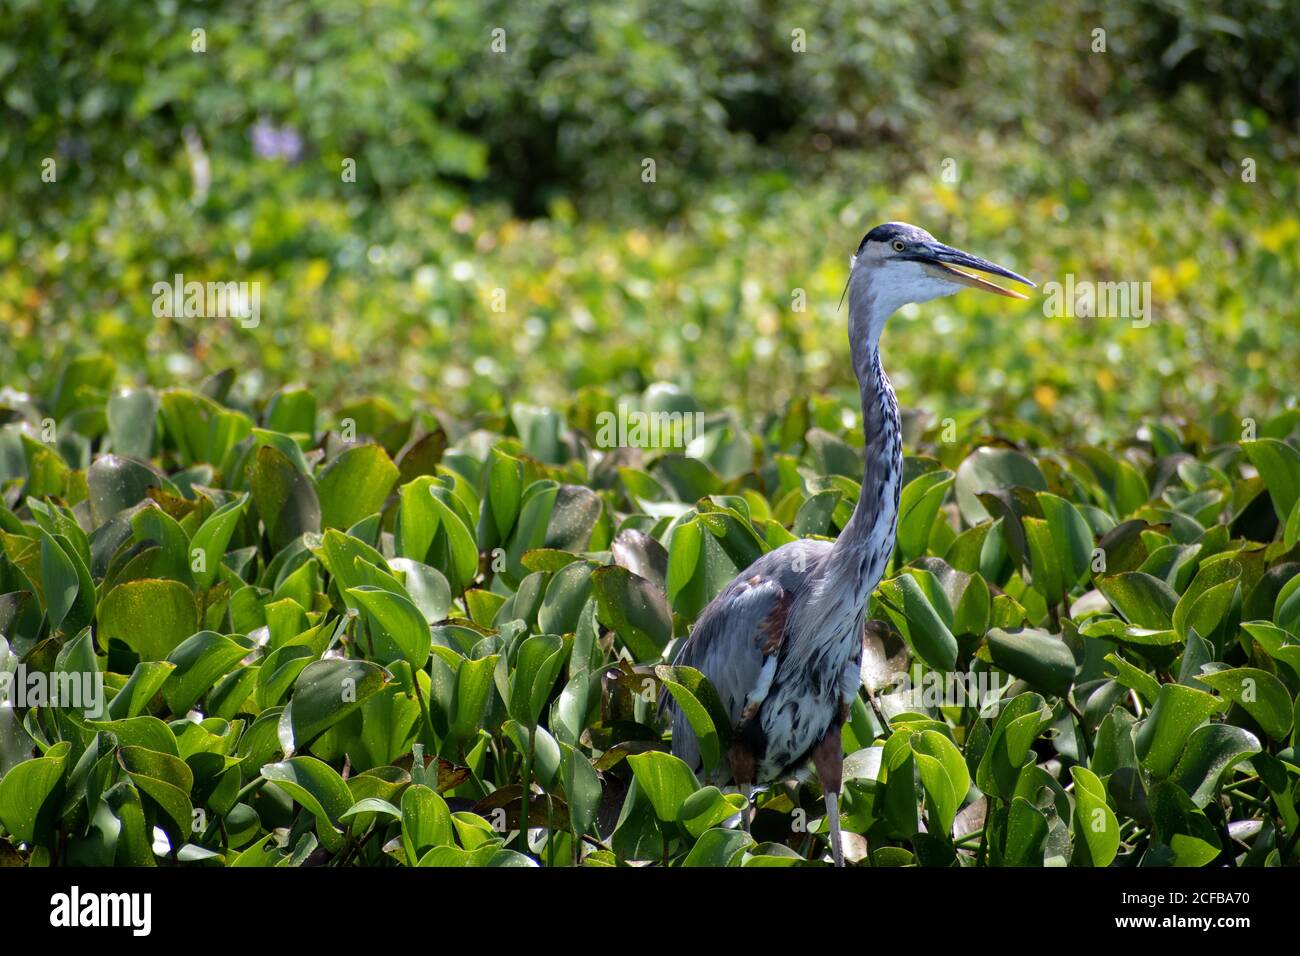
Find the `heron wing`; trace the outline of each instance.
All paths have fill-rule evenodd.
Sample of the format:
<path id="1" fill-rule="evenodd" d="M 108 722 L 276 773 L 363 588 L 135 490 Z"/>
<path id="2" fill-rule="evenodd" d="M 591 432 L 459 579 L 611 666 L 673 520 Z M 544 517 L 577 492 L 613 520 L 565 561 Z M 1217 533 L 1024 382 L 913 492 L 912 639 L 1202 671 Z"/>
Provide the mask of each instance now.
<path id="1" fill-rule="evenodd" d="M 674 662 L 697 669 L 711 681 L 734 727 L 756 711 L 774 678 L 786 632 L 786 618 L 794 598 L 812 568 L 829 547 L 825 542 L 801 540 L 767 553 L 724 588 L 704 610 Z M 662 709 L 671 713 L 673 726 L 673 752 L 695 769 L 700 765 L 699 745 L 688 721 L 666 692 L 660 701 Z"/>

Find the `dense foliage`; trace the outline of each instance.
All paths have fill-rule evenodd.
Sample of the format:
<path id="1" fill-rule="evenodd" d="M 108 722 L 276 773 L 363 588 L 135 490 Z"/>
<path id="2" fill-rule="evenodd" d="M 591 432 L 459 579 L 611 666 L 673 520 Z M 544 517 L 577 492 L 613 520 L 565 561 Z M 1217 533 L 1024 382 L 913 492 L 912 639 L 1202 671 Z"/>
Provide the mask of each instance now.
<path id="1" fill-rule="evenodd" d="M 1063 437 L 1119 438 L 1145 415 L 1267 417 L 1287 408 L 1300 341 L 1292 293 L 1300 279 L 1295 4 L 1255 2 L 1234 18 L 1197 1 L 1119 4 L 1011 2 L 675 3 L 234 2 L 208 6 L 119 0 L 62 5 L 20 0 L 0 10 L 0 222 L 0 384 L 51 378 L 68 355 L 98 346 L 118 357 L 125 380 L 190 386 L 217 367 L 241 367 L 242 401 L 300 380 L 333 406 L 379 391 L 405 409 L 426 403 L 455 414 L 506 413 L 512 401 L 560 403 L 588 384 L 633 392 L 670 378 L 709 405 L 769 414 L 797 395 L 853 388 L 837 301 L 848 254 L 873 223 L 903 218 L 1039 280 L 1150 281 L 1153 317 L 1144 330 L 1123 319 L 1045 317 L 1039 303 L 994 318 L 963 297 L 894 322 L 887 345 L 902 399 L 942 417 L 967 410 L 1019 416 Z M 192 280 L 260 282 L 260 327 L 155 317 L 151 287 L 180 273 Z M 1093 52 L 1093 30 L 1106 29 L 1106 53 Z M 642 182 L 644 159 L 657 161 L 656 181 Z M 495 28 L 505 31 L 505 53 L 490 49 Z"/>
<path id="2" fill-rule="evenodd" d="M 705 786 L 667 749 L 654 701 L 665 686 L 687 712 L 710 765 L 725 753 L 730 729 L 706 681 L 663 662 L 711 595 L 762 552 L 798 536 L 834 535 L 847 519 L 863 467 L 851 411 L 825 399 L 799 400 L 752 431 L 731 415 L 708 416 L 688 448 L 598 448 L 606 409 L 575 403 L 565 414 L 518 404 L 501 431 L 451 429 L 431 413 L 405 418 L 378 396 L 324 414 L 309 389 L 283 389 L 247 412 L 225 403 L 234 376 L 216 375 L 199 390 L 116 390 L 112 360 L 97 355 L 69 364 L 45 394 L 13 405 L 1 434 L 0 669 L 61 688 L 60 675 L 102 675 L 106 707 L 96 713 L 33 699 L 0 711 L 0 821 L 5 855 L 32 862 L 285 864 L 704 864 L 791 865 L 825 856 L 819 794 L 795 783 L 760 795 L 751 836 L 734 825 L 744 798 Z M 852 859 L 873 864 L 1276 865 L 1295 860 L 1300 618 L 1300 416 L 1295 411 L 1230 432 L 1151 421 L 1122 443 L 1051 448 L 1024 423 L 911 419 L 897 551 L 869 610 L 864 690 L 847 726 L 845 814 Z M 695 401 L 668 386 L 651 388 L 639 409 L 684 430 Z"/>

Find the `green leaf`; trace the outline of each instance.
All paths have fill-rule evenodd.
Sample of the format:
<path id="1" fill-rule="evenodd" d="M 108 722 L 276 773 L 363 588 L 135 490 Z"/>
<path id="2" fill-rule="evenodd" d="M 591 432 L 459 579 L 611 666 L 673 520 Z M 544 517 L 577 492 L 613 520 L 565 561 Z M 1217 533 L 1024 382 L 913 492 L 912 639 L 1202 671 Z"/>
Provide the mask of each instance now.
<path id="1" fill-rule="evenodd" d="M 523 489 L 523 463 L 494 447 L 489 454 L 485 499 L 499 540 L 505 540 L 513 527 L 519 513 Z"/>
<path id="2" fill-rule="evenodd" d="M 298 433 L 312 435 L 316 432 L 317 404 L 315 396 L 307 387 L 285 387 L 276 391 L 267 404 L 265 418 L 267 427 L 285 434 Z"/>
<path id="3" fill-rule="evenodd" d="M 915 836 L 919 830 L 916 755 L 910 744 L 911 732 L 905 728 L 899 728 L 889 737 L 884 746 L 877 775 L 877 791 L 874 809 L 877 815 L 882 817 L 894 831 L 909 839 Z"/>
<path id="4" fill-rule="evenodd" d="M 178 745 L 175 735 L 169 726 L 156 717 L 143 715 L 138 717 L 107 721 L 87 721 L 87 726 L 96 731 L 114 734 L 120 746 L 137 746 L 145 749 L 179 757 Z"/>
<path id="5" fill-rule="evenodd" d="M 1031 757 L 1031 746 L 1041 730 L 1050 723 L 1051 717 L 1042 698 L 1038 694 L 1028 693 L 1016 696 L 1003 707 L 994 724 L 988 744 L 984 750 L 976 774 L 976 784 L 984 793 L 995 794 L 1008 802 L 1014 793 L 1021 769 Z"/>
<path id="6" fill-rule="evenodd" d="M 347 589 L 365 585 L 379 587 L 383 590 L 395 590 L 391 587 L 381 587 L 372 569 L 377 569 L 386 574 L 388 566 L 378 551 L 359 539 L 334 529 L 328 529 L 322 534 L 320 547 L 314 551 L 326 569 L 336 580 L 350 607 L 354 603 L 347 595 Z"/>
<path id="7" fill-rule="evenodd" d="M 367 661 L 339 659 L 315 660 L 302 669 L 294 684 L 290 706 L 293 735 L 297 749 L 303 749 L 322 733 L 362 706 L 363 702 L 385 686 L 385 674 L 381 667 Z"/>
<path id="8" fill-rule="evenodd" d="M 255 460 L 250 469 L 249 482 L 254 503 L 265 527 L 273 549 L 278 551 L 303 534 L 321 531 L 321 510 L 316 490 L 310 477 L 300 471 L 288 457 L 268 444 L 257 448 Z"/>
<path id="9" fill-rule="evenodd" d="M 603 792 L 600 778 L 591 763 L 580 750 L 561 742 L 561 781 L 569 811 L 570 824 L 574 833 L 581 835 L 591 832 L 595 822 Z"/>
<path id="10" fill-rule="evenodd" d="M 1197 728 L 1189 738 L 1172 776 L 1173 781 L 1190 795 L 1192 802 L 1202 809 L 1215 799 L 1224 776 L 1239 762 L 1262 750 L 1259 740 L 1252 734 L 1242 728 L 1222 723 L 1210 723 Z"/>
<path id="11" fill-rule="evenodd" d="M 51 630 L 57 630 L 73 606 L 80 588 L 80 578 L 72 560 L 49 533 L 42 528 L 37 528 L 41 541 L 40 547 L 42 588 L 46 603 L 46 609 Z"/>
<path id="12" fill-rule="evenodd" d="M 350 791 L 341 777 L 324 762 L 310 756 L 296 756 L 284 761 L 261 766 L 261 775 L 282 789 L 317 819 L 317 834 L 322 845 L 336 853 L 343 845 L 343 836 L 335 827 L 353 803 Z"/>
<path id="13" fill-rule="evenodd" d="M 1094 543 L 1092 530 L 1080 511 L 1069 501 L 1047 492 L 1039 492 L 1036 497 L 1046 519 L 1051 539 L 1058 554 L 1064 584 L 1067 591 L 1082 580 L 1088 574 Z"/>
<path id="14" fill-rule="evenodd" d="M 186 639 L 198 630 L 198 612 L 193 593 L 189 587 L 175 580 L 143 579 L 118 585 L 108 592 L 100 608 L 100 644 L 105 647 L 111 639 L 119 639 L 146 661 L 164 660 Z"/>
<path id="15" fill-rule="evenodd" d="M 353 598 L 364 611 L 371 628 L 370 636 L 374 643 L 375 659 L 386 664 L 398 659 L 407 660 L 416 671 L 423 668 L 428 659 L 432 642 L 429 626 L 418 608 L 407 598 L 392 592 L 366 585 L 347 589 L 347 594 Z"/>
<path id="16" fill-rule="evenodd" d="M 98 457 L 87 471 L 88 498 L 92 523 L 98 527 L 120 512 L 146 498 L 150 487 L 163 487 L 169 484 L 160 474 L 147 464 L 117 455 L 110 454 Z"/>
<path id="17" fill-rule="evenodd" d="M 122 746 L 118 753 L 119 763 L 135 785 L 162 809 L 166 819 L 159 821 L 173 838 L 183 840 L 191 833 L 193 809 L 190 794 L 193 784 L 193 773 L 186 763 L 173 755 L 136 746 Z"/>
<path id="18" fill-rule="evenodd" d="M 135 540 L 140 543 L 155 543 L 160 549 L 159 560 L 153 564 L 154 576 L 171 578 L 190 585 L 192 581 L 189 536 L 177 521 L 151 501 L 134 512 L 131 523 Z"/>
<path id="19" fill-rule="evenodd" d="M 837 505 L 842 500 L 842 494 L 834 490 L 826 490 L 813 495 L 805 500 L 796 514 L 791 530 L 797 538 L 811 535 L 827 535 L 833 532 L 832 517 Z"/>
<path id="20" fill-rule="evenodd" d="M 347 529 L 366 516 L 380 511 L 399 476 L 399 470 L 381 446 L 374 444 L 363 444 L 348 449 L 336 457 L 322 470 L 317 479 L 316 488 L 320 504 L 320 518 L 322 526 L 329 528 Z"/>
<path id="21" fill-rule="evenodd" d="M 955 474 L 946 470 L 936 470 L 919 476 L 911 481 L 903 488 L 900 499 L 897 543 L 904 561 L 926 553 L 931 530 L 944 498 L 955 479 Z"/>
<path id="22" fill-rule="evenodd" d="M 614 631 L 636 661 L 656 660 L 672 635 L 671 613 L 663 592 L 648 581 L 617 565 L 597 568 L 590 577 L 601 624 Z"/>
<path id="23" fill-rule="evenodd" d="M 1104 784 L 1092 771 L 1080 766 L 1074 766 L 1070 768 L 1074 786 L 1075 807 L 1073 820 L 1076 852 L 1072 862 L 1098 867 L 1108 867 L 1116 856 L 1120 840 L 1118 819 L 1108 804 Z"/>
<path id="24" fill-rule="evenodd" d="M 1075 455 L 1084 461 L 1096 477 L 1101 489 L 1112 503 L 1117 517 L 1127 517 L 1147 502 L 1150 492 L 1147 482 L 1139 472 L 1123 458 L 1093 446 L 1083 446 L 1075 451 Z"/>
<path id="25" fill-rule="evenodd" d="M 1021 796 L 1015 796 L 1011 802 L 1008 813 L 1005 849 L 1003 853 L 1003 865 L 1011 867 L 1042 866 L 1044 849 L 1049 830 L 1048 823 L 1043 813 Z"/>
<path id="26" fill-rule="evenodd" d="M 1060 551 L 1052 536 L 1049 524 L 1046 520 L 1025 516 L 1021 520 L 1026 542 L 1033 586 L 1044 598 L 1049 605 L 1055 605 L 1063 600 L 1068 590 Z"/>
<path id="27" fill-rule="evenodd" d="M 1178 601 L 1177 596 L 1167 584 L 1159 579 L 1141 572 L 1123 572 L 1119 574 L 1096 578 L 1094 583 L 1111 604 L 1127 621 L 1139 627 L 1155 630 L 1169 629 L 1173 625 L 1172 616 Z"/>
<path id="28" fill-rule="evenodd" d="M 146 708 L 154 696 L 167 680 L 174 669 L 174 665 L 167 662 L 153 661 L 143 661 L 137 664 L 128 680 L 113 698 L 108 707 L 108 715 L 112 720 L 139 716 Z"/>
<path id="29" fill-rule="evenodd" d="M 398 820 L 402 819 L 402 811 L 387 801 L 376 797 L 369 797 L 357 801 L 340 818 L 344 821 L 350 821 L 354 818 L 362 815 L 371 813 L 380 814 Z"/>
<path id="30" fill-rule="evenodd" d="M 113 393 L 106 405 L 107 426 L 113 451 L 128 457 L 147 460 L 152 455 L 159 402 L 157 395 L 152 389 L 122 389 Z"/>
<path id="31" fill-rule="evenodd" d="M 1149 707 L 1156 700 L 1160 691 L 1160 683 L 1152 676 L 1114 653 L 1106 654 L 1104 660 L 1108 662 L 1115 668 L 1117 682 L 1136 691 Z"/>
<path id="32" fill-rule="evenodd" d="M 977 495 L 982 492 L 1022 487 L 1037 491 L 1047 491 L 1047 482 L 1037 465 L 1025 455 L 1010 449 L 982 447 L 972 452 L 958 467 L 955 480 L 955 491 L 960 513 L 968 526 L 973 526 L 991 517 Z"/>
<path id="33" fill-rule="evenodd" d="M 955 666 L 958 647 L 954 636 L 914 576 L 905 573 L 881 584 L 880 591 L 891 611 L 891 616 L 917 655 L 932 669 L 943 672 L 949 671 Z"/>
<path id="34" fill-rule="evenodd" d="M 543 632 L 559 634 L 571 633 L 575 631 L 581 611 L 586 604 L 592 592 L 592 566 L 586 562 L 578 561 L 565 565 L 552 575 L 538 612 L 538 626 Z"/>
<path id="35" fill-rule="evenodd" d="M 693 838 L 698 839 L 709 829 L 720 824 L 745 808 L 746 801 L 743 795 L 736 793 L 724 795 L 717 787 L 707 786 L 695 792 L 685 799 L 678 812 L 677 821 Z"/>
<path id="36" fill-rule="evenodd" d="M 176 446 L 183 465 L 188 466 L 200 462 L 220 466 L 234 447 L 251 433 L 252 423 L 245 415 L 222 407 L 206 396 L 179 389 L 167 389 L 161 393 L 161 412 L 166 431 Z"/>
<path id="37" fill-rule="evenodd" d="M 482 725 L 484 717 L 492 698 L 493 677 L 499 658 L 495 654 L 479 659 L 463 659 L 457 670 L 453 714 L 449 729 L 450 735 L 459 740 L 469 740 L 477 735 Z"/>
<path id="38" fill-rule="evenodd" d="M 234 531 L 242 516 L 250 496 L 246 494 L 221 506 L 207 518 L 194 534 L 190 542 L 189 564 L 197 587 L 202 588 L 210 587 L 217 577 L 220 565 Z"/>
<path id="39" fill-rule="evenodd" d="M 952 632 L 957 635 L 983 635 L 988 630 L 992 607 L 992 595 L 987 583 L 980 573 L 971 573 L 970 578 L 962 592 L 957 606 L 954 610 Z"/>
<path id="40" fill-rule="evenodd" d="M 677 705 L 682 711 L 696 736 L 706 775 L 712 772 L 731 743 L 732 733 L 727 712 L 713 687 L 699 670 L 684 666 L 658 665 L 655 670 L 657 675 Z"/>
<path id="41" fill-rule="evenodd" d="M 446 536 L 448 557 L 447 562 L 439 568 L 447 577 L 454 592 L 462 592 L 478 574 L 478 551 L 473 536 L 457 514 L 438 496 L 437 487 L 430 487 L 429 500 L 437 522 L 436 527 Z M 432 560 L 427 563 L 438 566 L 437 562 Z"/>
<path id="42" fill-rule="evenodd" d="M 1289 550 L 1295 546 L 1300 540 L 1300 498 L 1297 499 L 1285 524 L 1283 537 L 1284 547 Z"/>
<path id="43" fill-rule="evenodd" d="M 169 653 L 167 660 L 175 666 L 161 689 L 168 707 L 173 714 L 184 714 L 194 706 L 203 694 L 214 686 L 219 678 L 230 672 L 243 658 L 249 655 L 250 649 L 213 631 L 200 631 L 181 642 Z"/>
<path id="44" fill-rule="evenodd" d="M 1294 635 L 1300 636 L 1300 573 L 1289 579 L 1279 591 L 1275 600 L 1273 617 L 1276 624 Z"/>
<path id="45" fill-rule="evenodd" d="M 563 663 L 565 646 L 562 638 L 552 635 L 535 635 L 528 638 L 520 645 L 514 668 L 510 675 L 508 709 L 512 718 L 529 729 L 535 727 Z"/>
<path id="46" fill-rule="evenodd" d="M 1028 628 L 1011 631 L 993 627 L 988 633 L 986 639 L 993 662 L 1000 668 L 1025 681 L 1037 690 L 1056 696 L 1063 697 L 1068 694 L 1073 682 L 1076 667 L 1074 657 L 1069 648 L 1060 638 L 1040 629 Z"/>
<path id="47" fill-rule="evenodd" d="M 753 838 L 747 832 L 716 828 L 708 830 L 702 835 L 688 854 L 682 865 L 686 867 L 723 867 L 739 865 L 739 859 L 745 850 L 755 845 Z"/>
<path id="48" fill-rule="evenodd" d="M 1167 683 L 1161 685 L 1155 703 L 1148 715 L 1139 725 L 1134 738 L 1137 756 L 1142 764 L 1155 778 L 1162 779 L 1171 774 L 1193 730 L 1222 708 L 1220 702 L 1210 694 L 1183 685 Z"/>
<path id="49" fill-rule="evenodd" d="M 1292 700 L 1284 684 L 1275 676 L 1257 668 L 1241 667 L 1199 674 L 1197 679 L 1227 697 L 1251 715 L 1269 736 L 1277 741 L 1284 741 L 1292 726 L 1293 712 Z"/>
<path id="50" fill-rule="evenodd" d="M 412 866 L 419 864 L 423 856 L 433 847 L 454 845 L 453 826 L 450 812 L 444 800 L 433 790 L 423 785 L 415 784 L 405 790 L 401 803 L 402 841 L 408 864 Z"/>
<path id="51" fill-rule="evenodd" d="M 650 801 L 659 820 L 666 822 L 675 822 L 687 798 L 699 788 L 699 784 L 690 768 L 680 759 L 670 754 L 659 751 L 648 751 L 644 753 L 630 755 L 627 759 L 637 782 Z"/>
<path id="52" fill-rule="evenodd" d="M 251 433 L 254 441 L 258 446 L 268 445 L 280 452 L 293 463 L 297 470 L 306 475 L 311 475 L 311 468 L 298 442 L 290 435 L 267 429 L 253 428 Z"/>
<path id="53" fill-rule="evenodd" d="M 393 571 L 402 574 L 404 578 L 403 584 L 408 595 L 430 624 L 445 620 L 452 609 L 452 595 L 450 585 L 445 576 L 435 568 L 409 558 L 395 558 L 387 563 Z"/>
<path id="54" fill-rule="evenodd" d="M 1242 622 L 1242 627 L 1266 654 L 1290 667 L 1296 675 L 1300 677 L 1300 641 L 1292 633 L 1266 621 Z"/>
<path id="55" fill-rule="evenodd" d="M 1272 438 L 1262 438 L 1252 441 L 1242 441 L 1241 445 L 1262 478 L 1268 491 L 1279 522 L 1285 527 L 1292 511 L 1300 500 L 1300 451 L 1282 441 Z"/>
<path id="56" fill-rule="evenodd" d="M 1215 559 L 1203 563 L 1192 582 L 1182 594 L 1172 615 L 1172 624 L 1182 638 L 1186 638 L 1191 629 L 1208 638 L 1214 634 L 1235 603 L 1239 603 L 1240 591 L 1241 564 L 1234 560 Z"/>
<path id="57" fill-rule="evenodd" d="M 417 865 L 422 868 L 427 867 L 445 868 L 450 867 L 471 867 L 475 868 L 494 867 L 536 867 L 537 863 L 523 854 L 488 844 L 473 851 L 466 851 L 454 846 L 442 846 L 433 848 L 421 858 Z"/>
<path id="58" fill-rule="evenodd" d="M 666 578 L 666 591 L 670 602 L 676 603 L 676 597 L 691 581 L 695 574 L 701 552 L 701 530 L 698 520 L 691 520 L 679 525 L 674 529 L 670 544 Z"/>
<path id="59" fill-rule="evenodd" d="M 929 834 L 946 838 L 951 831 L 956 813 L 964 800 L 970 785 L 970 777 L 963 755 L 946 735 L 933 730 L 926 730 L 911 737 L 911 746 L 915 756 L 917 768 L 931 805 Z"/>
<path id="60" fill-rule="evenodd" d="M 1167 780 L 1154 784 L 1148 795 L 1148 805 L 1160 840 L 1172 850 L 1174 866 L 1204 867 L 1218 856 L 1221 846 L 1214 826 L 1179 787 Z"/>
<path id="61" fill-rule="evenodd" d="M 45 813 L 47 803 L 52 809 L 56 802 L 50 798 L 55 795 L 63 776 L 70 745 L 64 742 L 49 750 L 45 756 L 25 761 L 12 768 L 0 781 L 0 821 L 14 843 L 33 843 L 39 825 L 48 823 Z"/>

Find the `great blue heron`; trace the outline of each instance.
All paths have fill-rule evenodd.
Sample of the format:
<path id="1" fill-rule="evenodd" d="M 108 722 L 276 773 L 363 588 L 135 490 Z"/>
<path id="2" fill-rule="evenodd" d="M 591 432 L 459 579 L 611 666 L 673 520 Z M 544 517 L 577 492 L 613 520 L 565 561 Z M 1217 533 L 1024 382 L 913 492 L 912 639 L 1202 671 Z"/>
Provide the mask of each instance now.
<path id="1" fill-rule="evenodd" d="M 938 242 L 925 229 L 893 221 L 868 231 L 853 257 L 846 292 L 849 302 L 848 327 L 851 355 L 860 390 L 867 467 L 854 512 L 834 543 L 808 539 L 790 542 L 761 556 L 723 589 L 702 612 L 674 661 L 698 669 L 712 682 L 733 724 L 733 744 L 710 780 L 719 785 L 734 782 L 749 798 L 752 786 L 783 780 L 812 762 L 824 792 L 834 865 L 844 866 L 838 808 L 843 760 L 841 729 L 861 684 L 860 667 L 866 605 L 885 568 L 895 543 L 902 469 L 900 420 L 895 394 L 881 364 L 878 346 L 887 318 L 905 303 L 921 303 L 972 287 L 1023 300 L 1027 296 L 1003 288 L 968 270 L 1001 276 L 1033 287 L 1033 282 L 1003 267 Z M 702 768 L 698 742 L 688 721 L 666 693 L 660 703 L 672 716 L 672 751 L 697 770 Z"/>

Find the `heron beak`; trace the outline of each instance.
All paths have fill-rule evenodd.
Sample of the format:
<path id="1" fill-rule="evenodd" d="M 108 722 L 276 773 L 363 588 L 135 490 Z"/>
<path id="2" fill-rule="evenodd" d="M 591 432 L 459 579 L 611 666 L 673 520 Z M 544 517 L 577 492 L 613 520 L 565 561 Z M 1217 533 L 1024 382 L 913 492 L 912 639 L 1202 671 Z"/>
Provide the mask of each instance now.
<path id="1" fill-rule="evenodd" d="M 1022 293 L 1004 288 L 974 273 L 979 272 L 1004 277 L 1036 289 L 1036 284 L 1024 277 L 992 262 L 940 243 L 934 243 L 929 246 L 924 254 L 917 257 L 932 275 L 959 284 L 1013 298 L 1024 300 L 1029 298 Z"/>

